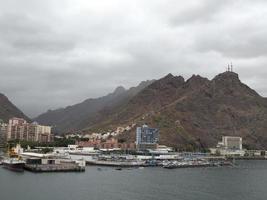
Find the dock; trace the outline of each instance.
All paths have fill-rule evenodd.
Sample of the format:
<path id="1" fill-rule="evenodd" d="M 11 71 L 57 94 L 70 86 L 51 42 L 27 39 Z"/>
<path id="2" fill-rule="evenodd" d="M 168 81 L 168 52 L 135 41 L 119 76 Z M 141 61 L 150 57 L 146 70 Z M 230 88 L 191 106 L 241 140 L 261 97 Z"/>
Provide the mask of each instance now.
<path id="1" fill-rule="evenodd" d="M 66 163 L 62 164 L 40 164 L 42 165 L 36 164 L 25 164 L 25 170 L 31 171 L 34 172 L 83 172 L 85 171 L 85 167 L 84 166 L 80 166 L 74 163 Z"/>
<path id="2" fill-rule="evenodd" d="M 86 161 L 86 164 L 89 165 L 105 166 L 116 167 L 143 167 L 147 166 L 145 162 L 135 162 L 119 161 L 106 161 L 95 160 L 93 161 Z"/>
<path id="3" fill-rule="evenodd" d="M 233 166 L 233 163 L 228 161 L 224 161 L 226 162 L 197 162 L 193 163 L 187 162 L 171 162 L 163 165 L 163 168 L 169 169 L 186 168 L 197 168 L 214 167 L 229 166 Z"/>

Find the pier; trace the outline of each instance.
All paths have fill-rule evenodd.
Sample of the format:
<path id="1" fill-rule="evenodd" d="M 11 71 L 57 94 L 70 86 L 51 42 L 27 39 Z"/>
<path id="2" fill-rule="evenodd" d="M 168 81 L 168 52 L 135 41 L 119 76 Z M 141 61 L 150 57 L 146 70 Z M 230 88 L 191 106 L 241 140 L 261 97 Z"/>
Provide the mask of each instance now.
<path id="1" fill-rule="evenodd" d="M 77 165 L 78 164 L 72 163 L 66 163 L 62 164 L 43 164 L 39 165 L 33 164 L 25 164 L 25 170 L 31 171 L 34 172 L 83 172 L 85 171 L 85 167 Z"/>
<path id="2" fill-rule="evenodd" d="M 89 165 L 105 166 L 116 167 L 144 167 L 148 165 L 144 162 L 131 162 L 123 161 L 125 162 L 121 161 L 109 161 L 97 160 L 94 160 L 90 161 L 86 161 L 86 164 Z"/>

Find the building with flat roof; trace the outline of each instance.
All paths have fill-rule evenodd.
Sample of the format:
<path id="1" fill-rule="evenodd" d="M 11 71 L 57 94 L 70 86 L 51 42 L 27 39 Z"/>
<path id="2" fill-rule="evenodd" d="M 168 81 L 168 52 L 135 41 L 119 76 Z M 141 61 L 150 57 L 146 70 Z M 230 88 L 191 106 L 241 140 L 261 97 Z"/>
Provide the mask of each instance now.
<path id="1" fill-rule="evenodd" d="M 245 152 L 242 148 L 242 139 L 241 137 L 233 136 L 223 136 L 222 139 L 222 141 L 217 144 L 216 148 L 210 148 L 211 154 L 218 154 L 228 156 L 244 156 Z"/>
<path id="2" fill-rule="evenodd" d="M 242 150 L 242 139 L 241 137 L 231 136 L 223 136 L 222 139 L 222 144 L 221 142 L 222 146 L 226 149 L 237 150 Z"/>

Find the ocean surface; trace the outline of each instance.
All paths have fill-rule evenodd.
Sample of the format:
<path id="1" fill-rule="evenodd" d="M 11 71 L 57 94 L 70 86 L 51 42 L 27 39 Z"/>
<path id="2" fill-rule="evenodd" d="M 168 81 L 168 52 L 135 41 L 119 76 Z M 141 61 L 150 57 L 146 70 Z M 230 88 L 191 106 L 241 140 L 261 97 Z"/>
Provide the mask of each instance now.
<path id="1" fill-rule="evenodd" d="M 112 168 L 87 167 L 85 173 L 43 173 L 37 174 L 25 171 L 24 173 L 17 173 L 4 169 L 0 166 L 0 200 L 10 200 L 151 200 L 248 200 L 267 200 L 267 161 L 238 161 L 236 167 L 204 168 L 182 169 L 174 169 L 172 170 L 160 168 L 126 169 L 119 171 Z"/>

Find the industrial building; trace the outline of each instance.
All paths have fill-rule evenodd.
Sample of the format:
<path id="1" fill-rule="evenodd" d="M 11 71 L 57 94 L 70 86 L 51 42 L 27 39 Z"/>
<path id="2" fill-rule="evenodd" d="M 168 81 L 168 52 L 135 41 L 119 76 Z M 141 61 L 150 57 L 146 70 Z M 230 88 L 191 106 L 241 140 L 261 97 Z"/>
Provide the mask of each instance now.
<path id="1" fill-rule="evenodd" d="M 218 142 L 216 148 L 210 148 L 211 154 L 218 154 L 228 156 L 243 156 L 245 155 L 245 151 L 243 150 L 242 143 L 242 139 L 241 137 L 231 136 L 223 136 L 222 139 L 222 141 Z"/>
<path id="2" fill-rule="evenodd" d="M 240 137 L 227 136 L 223 136 L 222 138 L 222 142 L 217 144 L 220 145 L 226 149 L 237 150 L 242 150 L 242 138 Z"/>

